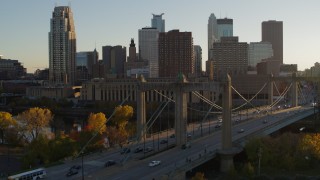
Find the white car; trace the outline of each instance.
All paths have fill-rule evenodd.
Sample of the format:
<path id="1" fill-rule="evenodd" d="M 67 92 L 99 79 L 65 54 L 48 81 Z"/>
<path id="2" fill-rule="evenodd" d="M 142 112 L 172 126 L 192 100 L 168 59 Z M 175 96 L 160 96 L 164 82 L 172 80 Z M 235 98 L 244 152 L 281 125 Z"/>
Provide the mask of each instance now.
<path id="1" fill-rule="evenodd" d="M 152 161 L 149 163 L 149 167 L 153 167 L 159 165 L 160 165 L 161 161 Z"/>
<path id="2" fill-rule="evenodd" d="M 246 130 L 243 129 L 240 129 L 239 128 L 238 133 L 242 133 Z"/>

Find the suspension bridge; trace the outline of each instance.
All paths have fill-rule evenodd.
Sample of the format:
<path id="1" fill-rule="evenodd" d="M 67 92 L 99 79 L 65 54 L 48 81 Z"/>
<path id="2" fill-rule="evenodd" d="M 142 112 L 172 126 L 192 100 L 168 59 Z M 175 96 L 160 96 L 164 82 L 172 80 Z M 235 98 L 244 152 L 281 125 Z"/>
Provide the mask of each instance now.
<path id="1" fill-rule="evenodd" d="M 222 92 L 222 107 L 208 99 L 199 92 L 204 91 L 208 91 L 216 86 L 215 82 L 188 82 L 182 75 L 177 82 L 172 83 L 148 82 L 142 77 L 139 78 L 136 95 L 137 101 L 137 134 L 135 139 L 127 148 L 132 150 L 122 154 L 115 152 L 108 153 L 102 158 L 86 162 L 91 167 L 86 167 L 86 176 L 98 179 L 104 177 L 108 177 L 108 179 L 169 179 L 184 178 L 185 172 L 204 163 L 219 154 L 221 158 L 220 167 L 222 172 L 228 171 L 233 165 L 233 156 L 241 151 L 242 145 L 249 139 L 255 136 L 261 136 L 270 134 L 288 125 L 311 115 L 317 111 L 314 107 L 310 107 L 309 101 L 314 99 L 315 95 L 312 90 L 306 90 L 301 88 L 299 82 L 307 79 L 294 76 L 287 78 L 270 76 L 269 81 L 265 83 L 257 93 L 249 99 L 244 98 L 232 85 L 231 79 L 228 75 L 221 84 Z M 148 91 L 154 91 L 166 99 L 158 107 L 148 120 L 146 119 L 147 115 L 146 109 L 145 94 Z M 154 143 L 154 133 L 149 134 L 158 120 L 165 119 L 169 122 L 169 117 L 164 119 L 162 113 L 174 111 L 174 129 L 168 127 L 168 123 L 165 131 L 156 133 L 157 137 L 157 144 Z M 251 102 L 264 88 L 268 88 L 268 105 L 257 107 Z M 187 96 L 190 92 L 201 100 L 206 106 L 207 110 L 201 109 L 197 109 L 187 104 Z M 236 93 L 244 100 L 244 104 L 234 107 L 232 105 L 232 90 Z M 119 165 L 106 169 L 100 166 L 102 162 L 112 158 L 119 162 Z M 151 160 L 162 160 L 161 165 L 155 168 L 146 167 Z M 276 85 L 276 81 L 284 81 L 288 82 L 285 88 L 281 92 Z M 279 105 L 285 97 L 290 97 L 290 101 L 285 103 L 286 109 L 279 108 Z M 135 153 L 134 150 L 139 147 L 143 147 L 144 153 Z M 194 118 L 192 112 L 197 113 L 197 121 L 189 120 Z M 190 145 L 188 149 L 180 149 L 187 144 Z M 145 151 L 146 147 L 152 147 L 150 152 Z M 278 95 L 276 100 L 272 97 L 274 93 Z M 217 116 L 222 118 L 219 120 L 213 119 Z M 160 93 L 165 90 L 169 93 Z M 159 142 L 165 142 L 163 145 Z"/>

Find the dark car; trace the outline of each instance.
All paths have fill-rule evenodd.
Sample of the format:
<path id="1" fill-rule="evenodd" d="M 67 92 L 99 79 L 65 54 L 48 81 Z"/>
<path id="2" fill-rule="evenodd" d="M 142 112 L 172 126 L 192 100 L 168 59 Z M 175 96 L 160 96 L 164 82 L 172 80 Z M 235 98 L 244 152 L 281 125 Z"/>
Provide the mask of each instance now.
<path id="1" fill-rule="evenodd" d="M 130 148 L 123 148 L 120 153 L 122 154 L 126 154 L 131 152 Z"/>
<path id="2" fill-rule="evenodd" d="M 138 153 L 143 151 L 143 148 L 141 147 L 137 147 L 134 151 L 134 153 Z"/>
<path id="3" fill-rule="evenodd" d="M 69 170 L 69 172 L 65 175 L 68 177 L 73 175 L 78 174 L 78 171 L 74 169 L 73 169 Z"/>
<path id="4" fill-rule="evenodd" d="M 170 138 L 175 138 L 175 134 L 171 134 L 173 135 L 170 135 Z"/>
<path id="5" fill-rule="evenodd" d="M 78 170 L 81 169 L 81 165 L 72 165 L 74 166 L 70 167 L 69 171 L 70 171 L 74 169 Z"/>
<path id="6" fill-rule="evenodd" d="M 151 147 L 147 147 L 144 151 L 144 153 L 147 153 L 153 151 L 153 148 Z"/>
<path id="7" fill-rule="evenodd" d="M 164 139 L 160 141 L 160 144 L 165 144 L 169 142 L 165 139 Z"/>
<path id="8" fill-rule="evenodd" d="M 217 124 L 216 123 L 215 128 L 220 128 L 221 126 L 221 124 Z"/>
<path id="9" fill-rule="evenodd" d="M 113 160 L 109 160 L 105 163 L 105 167 L 108 167 L 116 164 L 117 163 Z"/>
<path id="10" fill-rule="evenodd" d="M 185 143 L 187 144 L 183 144 L 181 147 L 181 149 L 191 148 L 191 147 L 190 143 Z"/>

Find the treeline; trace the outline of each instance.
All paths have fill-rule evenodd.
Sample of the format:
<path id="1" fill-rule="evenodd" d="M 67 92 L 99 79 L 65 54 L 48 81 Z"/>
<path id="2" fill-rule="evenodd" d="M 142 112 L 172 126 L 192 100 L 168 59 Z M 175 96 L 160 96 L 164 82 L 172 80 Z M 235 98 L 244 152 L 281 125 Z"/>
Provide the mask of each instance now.
<path id="1" fill-rule="evenodd" d="M 10 145 L 10 147 L 20 147 L 24 149 L 22 161 L 25 168 L 41 164 L 46 164 L 58 161 L 67 157 L 78 155 L 87 142 L 93 137 L 94 137 L 92 141 L 85 149 L 84 153 L 101 150 L 107 148 L 117 145 L 121 146 L 127 142 L 129 137 L 134 135 L 136 130 L 135 124 L 129 122 L 133 115 L 133 107 L 126 105 L 124 106 L 117 106 L 113 117 L 108 121 L 104 113 L 91 113 L 88 118 L 88 124 L 81 132 L 73 131 L 69 134 L 65 134 L 61 132 L 54 134 L 48 131 L 50 124 L 53 120 L 53 114 L 49 109 L 36 107 L 35 108 L 31 108 L 21 113 L 15 118 L 8 112 L 0 111 L 0 135 L 1 143 L 4 144 Z"/>

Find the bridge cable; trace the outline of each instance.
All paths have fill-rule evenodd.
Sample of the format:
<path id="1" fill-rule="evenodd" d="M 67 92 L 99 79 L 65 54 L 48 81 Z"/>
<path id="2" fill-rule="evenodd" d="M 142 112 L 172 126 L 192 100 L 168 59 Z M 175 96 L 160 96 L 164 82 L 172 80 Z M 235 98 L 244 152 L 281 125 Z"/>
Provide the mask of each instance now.
<path id="1" fill-rule="evenodd" d="M 281 98 L 285 98 L 284 97 L 287 93 L 291 87 L 292 86 L 292 82 L 289 86 L 290 87 L 286 86 L 285 90 L 281 93 L 277 100 L 275 101 L 270 105 L 269 104 L 269 109 L 276 105 L 277 104 L 283 99 Z"/>
<path id="2" fill-rule="evenodd" d="M 250 102 L 264 89 L 267 84 L 266 82 L 261 89 L 248 101 Z M 245 103 L 240 106 L 236 108 L 232 109 L 232 111 L 235 111 L 248 104 L 246 101 Z"/>
<path id="3" fill-rule="evenodd" d="M 193 95 L 194 94 L 202 100 L 208 104 L 213 106 L 218 109 L 222 110 L 222 107 L 214 103 L 202 95 L 198 92 L 196 91 L 192 91 Z"/>
<path id="4" fill-rule="evenodd" d="M 259 111 L 260 111 L 260 109 L 256 107 L 249 101 L 242 96 L 233 86 L 230 87 L 244 100 L 248 103 L 255 109 Z"/>

